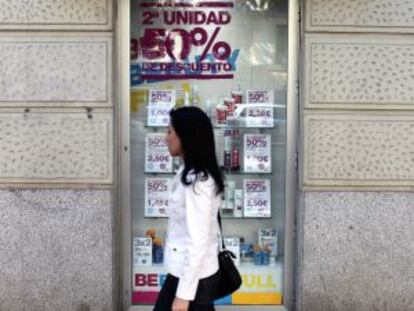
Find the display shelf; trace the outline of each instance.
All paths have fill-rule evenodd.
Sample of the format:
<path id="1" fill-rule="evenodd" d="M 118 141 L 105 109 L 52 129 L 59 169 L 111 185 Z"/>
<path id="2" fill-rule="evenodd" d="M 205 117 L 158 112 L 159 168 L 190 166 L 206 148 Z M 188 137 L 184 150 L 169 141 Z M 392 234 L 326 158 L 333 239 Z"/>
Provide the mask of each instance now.
<path id="1" fill-rule="evenodd" d="M 271 219 L 272 217 L 273 216 L 265 217 L 245 217 L 247 216 L 238 217 L 230 215 L 222 215 L 220 216 L 224 219 L 242 219 L 246 220 L 250 219 L 254 220 L 267 219 Z"/>
<path id="2" fill-rule="evenodd" d="M 220 125 L 214 122 L 213 123 L 213 128 L 216 129 L 237 129 L 266 130 L 274 130 L 275 127 L 260 127 L 248 126 L 241 124 Z M 145 128 L 146 128 L 154 129 L 154 133 L 160 130 L 164 131 L 167 127 L 168 126 L 150 126 L 145 123 L 144 122 L 141 118 L 137 118 L 131 117 L 131 119 L 137 121 L 141 121 L 145 124 L 141 125 Z M 284 120 L 274 119 L 274 125 L 281 124 L 283 125 L 287 122 Z"/>
<path id="3" fill-rule="evenodd" d="M 259 271 L 268 272 L 269 267 L 275 269 L 282 269 L 283 265 L 283 256 L 281 255 L 276 258 L 271 260 L 271 262 L 267 265 L 255 265 L 252 261 L 242 262 L 237 266 L 241 274 L 247 270 L 254 270 Z M 164 264 L 153 264 L 151 265 L 135 265 L 134 268 L 135 269 L 139 268 L 139 273 L 166 273 L 166 269 Z"/>
<path id="4" fill-rule="evenodd" d="M 222 168 L 221 169 L 222 173 L 224 173 L 228 175 L 255 175 L 259 176 L 266 175 L 270 175 L 273 173 L 271 172 L 254 172 L 236 171 L 229 171 Z"/>
<path id="5" fill-rule="evenodd" d="M 242 216 L 244 217 L 238 217 L 230 215 L 222 215 L 220 216 L 224 219 L 235 219 L 252 220 L 269 219 L 273 218 L 271 217 L 273 216 L 265 217 L 248 217 Z M 159 216 L 144 216 L 145 219 L 149 219 L 158 220 L 163 219 L 168 220 L 168 216 L 163 217 Z"/>
<path id="6" fill-rule="evenodd" d="M 251 175 L 257 175 L 257 177 L 265 175 L 271 175 L 274 173 L 272 172 L 251 172 L 237 171 L 233 171 L 233 172 L 222 169 L 221 168 L 222 173 L 226 175 L 247 175 L 251 177 Z M 169 177 L 176 174 L 176 172 L 159 172 L 161 173 L 155 172 L 144 172 L 145 175 L 151 176 L 155 176 L 166 175 Z"/>

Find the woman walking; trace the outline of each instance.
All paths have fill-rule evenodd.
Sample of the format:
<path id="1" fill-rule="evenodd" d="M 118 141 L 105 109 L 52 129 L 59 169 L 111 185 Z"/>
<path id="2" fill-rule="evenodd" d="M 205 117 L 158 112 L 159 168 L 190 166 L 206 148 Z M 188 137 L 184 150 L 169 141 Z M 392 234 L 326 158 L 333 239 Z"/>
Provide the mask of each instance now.
<path id="1" fill-rule="evenodd" d="M 168 273 L 153 311 L 209 311 L 214 310 L 213 299 L 220 278 L 218 262 L 218 238 L 219 229 L 217 221 L 217 214 L 221 201 L 220 194 L 224 189 L 223 178 L 216 159 L 213 128 L 210 119 L 202 110 L 196 107 L 183 107 L 170 111 L 170 124 L 167 131 L 166 138 L 170 154 L 181 157 L 183 163 L 173 180 L 169 210 L 169 219 L 166 238 L 165 255 L 165 262 Z"/>

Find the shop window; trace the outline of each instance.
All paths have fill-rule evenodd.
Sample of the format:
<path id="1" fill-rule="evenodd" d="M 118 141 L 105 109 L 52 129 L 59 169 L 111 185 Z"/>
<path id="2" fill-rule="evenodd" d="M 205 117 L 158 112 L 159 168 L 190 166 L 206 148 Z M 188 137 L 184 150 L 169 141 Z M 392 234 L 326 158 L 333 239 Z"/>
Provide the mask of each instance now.
<path id="1" fill-rule="evenodd" d="M 179 160 L 169 155 L 164 136 L 168 122 L 168 113 L 171 108 L 189 105 L 201 107 L 211 119 L 214 127 L 218 160 L 225 177 L 226 188 L 222 198 L 221 212 L 226 245 L 237 255 L 236 262 L 243 278 L 243 285 L 236 293 L 217 301 L 216 305 L 282 305 L 284 301 L 284 274 L 286 223 L 286 197 L 288 78 L 288 0 L 261 1 L 255 0 L 189 1 L 135 0 L 130 2 L 130 138 L 131 210 L 132 234 L 131 239 L 132 305 L 150 305 L 154 303 L 166 274 L 163 264 L 163 249 L 168 215 L 170 182 L 180 164 Z"/>

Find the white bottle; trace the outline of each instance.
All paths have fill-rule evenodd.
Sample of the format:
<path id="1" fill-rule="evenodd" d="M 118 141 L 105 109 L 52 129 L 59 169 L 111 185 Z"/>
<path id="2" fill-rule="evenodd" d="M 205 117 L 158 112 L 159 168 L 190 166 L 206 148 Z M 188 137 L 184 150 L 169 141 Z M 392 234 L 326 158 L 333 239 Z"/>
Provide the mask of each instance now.
<path id="1" fill-rule="evenodd" d="M 197 85 L 193 85 L 195 86 L 192 86 L 191 91 L 192 95 L 191 100 L 193 106 L 199 106 L 200 102 L 200 98 L 198 93 L 198 89 Z"/>
<path id="2" fill-rule="evenodd" d="M 227 185 L 225 189 L 225 196 L 226 206 L 225 208 L 230 210 L 234 210 L 235 204 L 235 196 L 234 198 L 235 190 L 235 181 L 227 181 Z"/>
<path id="3" fill-rule="evenodd" d="M 184 92 L 184 106 L 190 106 L 190 97 L 188 92 Z"/>
<path id="4" fill-rule="evenodd" d="M 205 105 L 204 110 L 208 117 L 211 119 L 211 102 L 208 98 L 205 103 Z"/>
<path id="5" fill-rule="evenodd" d="M 243 190 L 241 189 L 235 189 L 234 192 L 234 205 L 233 216 L 236 217 L 242 217 L 243 211 Z"/>

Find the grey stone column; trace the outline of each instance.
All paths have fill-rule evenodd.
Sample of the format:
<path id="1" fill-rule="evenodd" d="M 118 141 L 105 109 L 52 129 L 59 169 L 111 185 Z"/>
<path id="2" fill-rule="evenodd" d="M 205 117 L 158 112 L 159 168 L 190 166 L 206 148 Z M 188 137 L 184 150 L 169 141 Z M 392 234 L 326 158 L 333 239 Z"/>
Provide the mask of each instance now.
<path id="1" fill-rule="evenodd" d="M 298 310 L 306 311 L 407 311 L 414 310 L 414 267 L 413 263 L 414 249 L 414 23 L 414 2 L 401 0 L 348 1 L 332 0 L 305 0 L 304 15 L 301 109 L 301 155 L 300 172 L 301 202 L 299 212 L 299 270 L 297 289 Z"/>
<path id="2" fill-rule="evenodd" d="M 117 281 L 115 237 L 114 171 L 115 140 L 112 43 L 113 39 L 112 0 L 53 0 L 31 1 L 0 0 L 0 223 L 0 310 L 54 310 L 116 310 Z"/>

